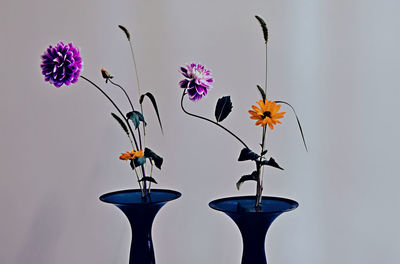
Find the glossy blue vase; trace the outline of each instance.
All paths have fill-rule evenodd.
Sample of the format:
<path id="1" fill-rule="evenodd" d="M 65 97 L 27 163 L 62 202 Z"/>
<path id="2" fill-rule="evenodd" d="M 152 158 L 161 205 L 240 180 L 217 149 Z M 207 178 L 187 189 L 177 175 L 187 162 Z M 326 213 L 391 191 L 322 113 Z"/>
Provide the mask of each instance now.
<path id="1" fill-rule="evenodd" d="M 210 207 L 216 210 L 221 211 L 228 215 L 236 224 L 241 232 L 243 243 L 242 264 L 267 264 L 265 249 L 265 240 L 268 229 L 272 223 L 280 214 L 293 210 L 298 207 L 298 202 L 289 199 L 274 197 L 263 197 L 261 208 L 255 210 L 255 196 L 244 196 L 242 197 L 232 197 L 215 200 L 209 203 Z"/>
<path id="2" fill-rule="evenodd" d="M 159 210 L 168 202 L 176 199 L 180 197 L 182 193 L 170 190 L 152 189 L 150 195 L 151 196 L 144 200 L 141 196 L 141 192 L 139 188 L 134 190 L 127 190 L 108 193 L 99 197 L 101 201 L 115 205 L 125 214 L 129 221 L 131 227 L 132 235 L 131 246 L 130 251 L 129 264 L 155 264 L 155 259 L 152 238 L 152 225 L 155 217 Z"/>

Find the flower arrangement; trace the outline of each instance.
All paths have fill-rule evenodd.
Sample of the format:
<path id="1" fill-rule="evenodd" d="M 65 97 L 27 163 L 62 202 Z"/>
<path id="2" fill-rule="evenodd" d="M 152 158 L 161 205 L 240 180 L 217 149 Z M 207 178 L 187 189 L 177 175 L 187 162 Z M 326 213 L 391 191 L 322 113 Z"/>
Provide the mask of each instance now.
<path id="1" fill-rule="evenodd" d="M 141 192 L 142 198 L 145 199 L 150 196 L 152 183 L 157 183 L 153 176 L 153 167 L 160 169 L 163 163 L 163 158 L 158 155 L 146 146 L 146 122 L 143 113 L 143 103 L 146 97 L 150 100 L 157 116 L 162 133 L 162 125 L 156 100 L 152 93 L 148 92 L 143 94 L 140 88 L 138 73 L 130 33 L 124 26 L 119 25 L 119 28 L 124 32 L 129 44 L 137 83 L 140 111 L 136 110 L 128 93 L 123 87 L 112 80 L 114 76 L 104 69 L 99 70 L 105 82 L 118 88 L 124 93 L 129 103 L 131 109 L 128 113 L 124 114 L 122 110 L 102 88 L 81 74 L 83 64 L 79 49 L 71 43 L 65 44 L 59 41 L 54 47 L 50 45 L 42 55 L 41 69 L 44 76 L 44 80 L 58 88 L 64 85 L 67 86 L 77 82 L 80 78 L 86 81 L 101 92 L 115 108 L 118 113 L 111 113 L 112 117 L 117 121 L 127 136 L 130 142 L 131 150 L 121 154 L 119 159 L 129 163 L 137 179 Z"/>
<path id="2" fill-rule="evenodd" d="M 249 148 L 245 142 L 230 130 L 220 123 L 232 112 L 232 102 L 230 96 L 224 96 L 218 99 L 215 109 L 215 121 L 205 117 L 188 112 L 185 108 L 183 102 L 186 94 L 191 101 L 197 101 L 205 97 L 212 86 L 214 80 L 211 76 L 211 72 L 202 65 L 197 63 L 193 63 L 180 67 L 179 71 L 185 78 L 179 82 L 179 86 L 184 90 L 181 99 L 181 107 L 183 112 L 193 117 L 207 121 L 223 129 L 231 135 L 245 147 L 241 150 L 238 161 L 253 161 L 255 165 L 255 170 L 249 174 L 243 176 L 237 181 L 236 186 L 238 190 L 244 182 L 251 181 L 256 181 L 255 209 L 260 209 L 262 205 L 263 179 L 263 174 L 264 166 L 268 166 L 283 170 L 272 157 L 268 158 L 264 157 L 267 153 L 266 144 L 267 127 L 272 131 L 277 124 L 280 124 L 286 113 L 280 111 L 282 105 L 286 105 L 292 109 L 297 121 L 304 145 L 307 151 L 307 148 L 300 122 L 294 109 L 290 104 L 284 101 L 267 100 L 267 82 L 266 80 L 264 89 L 257 84 L 257 88 L 261 96 L 261 100 L 257 101 L 257 106 L 253 105 L 251 110 L 248 111 L 251 119 L 256 120 L 255 125 L 262 127 L 261 148 L 259 154 Z M 268 34 L 268 29 L 263 19 L 259 16 L 255 16 L 262 28 L 267 54 Z"/>

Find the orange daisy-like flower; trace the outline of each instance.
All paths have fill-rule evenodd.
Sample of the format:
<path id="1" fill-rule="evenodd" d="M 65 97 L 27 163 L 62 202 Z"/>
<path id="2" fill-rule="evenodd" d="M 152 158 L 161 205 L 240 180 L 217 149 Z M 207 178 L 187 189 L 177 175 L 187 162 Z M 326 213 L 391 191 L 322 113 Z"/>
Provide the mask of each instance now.
<path id="1" fill-rule="evenodd" d="M 271 130 L 274 129 L 274 125 L 278 124 L 276 123 L 282 123 L 277 119 L 283 118 L 285 113 L 286 112 L 277 112 L 279 111 L 281 106 L 277 104 L 273 101 L 269 101 L 266 99 L 265 101 L 261 100 L 256 103 L 261 107 L 259 108 L 254 105 L 252 107 L 254 111 L 251 110 L 247 111 L 251 114 L 250 118 L 253 119 L 257 120 L 256 124 L 254 125 L 261 125 L 263 128 L 267 123 Z"/>
<path id="2" fill-rule="evenodd" d="M 130 151 L 128 151 L 124 153 L 121 153 L 120 160 L 124 160 L 126 161 L 131 160 L 137 157 L 143 157 L 144 155 L 144 154 L 143 150 L 134 151 L 133 149 Z"/>

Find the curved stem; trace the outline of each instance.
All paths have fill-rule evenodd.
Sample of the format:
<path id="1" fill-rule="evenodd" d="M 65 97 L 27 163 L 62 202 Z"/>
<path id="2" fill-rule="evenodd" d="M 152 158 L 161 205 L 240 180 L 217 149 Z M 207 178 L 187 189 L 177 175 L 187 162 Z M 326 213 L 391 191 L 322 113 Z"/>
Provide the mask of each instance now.
<path id="1" fill-rule="evenodd" d="M 140 98 L 141 94 L 142 96 L 140 85 L 138 73 L 137 66 L 135 58 L 133 49 L 131 40 L 129 38 L 129 43 L 131 54 L 133 60 L 135 73 L 136 78 L 137 82 L 139 97 Z M 143 130 L 143 146 L 145 146 L 146 140 L 146 132 L 145 125 L 144 123 L 142 124 Z M 140 106 L 140 107 L 142 115 L 143 115 L 143 108 L 141 103 Z"/>
<path id="2" fill-rule="evenodd" d="M 223 126 L 216 122 L 204 117 L 194 114 L 191 113 L 185 110 L 183 105 L 183 101 L 185 94 L 186 96 L 186 91 L 185 89 L 182 95 L 181 102 L 181 107 L 184 112 L 189 115 L 200 119 L 205 120 L 214 124 L 218 126 L 223 129 L 237 139 L 240 143 L 244 145 L 244 147 L 249 148 L 241 139 L 232 132 Z"/>
<path id="3" fill-rule="evenodd" d="M 125 89 L 120 85 L 114 82 L 110 79 L 108 79 L 109 82 L 114 85 L 118 87 L 123 91 L 127 98 L 131 106 L 132 110 L 133 112 L 134 110 L 134 108 L 131 100 Z"/>
<path id="4" fill-rule="evenodd" d="M 139 97 L 141 96 L 141 92 L 139 80 L 137 68 L 136 62 L 133 49 L 131 41 L 129 39 L 130 48 L 132 57 L 134 64 L 134 66 L 136 77 L 138 87 Z"/>
<path id="5" fill-rule="evenodd" d="M 135 143 L 136 149 L 139 149 L 138 146 L 136 139 L 131 126 L 130 124 L 122 112 L 112 99 L 97 85 L 93 82 L 87 78 L 81 75 L 80 76 L 80 77 L 88 82 L 98 89 L 113 105 L 114 106 L 125 121 L 131 133 Z M 143 187 L 145 196 L 147 195 L 147 191 L 145 182 L 144 181 Z M 144 166 L 143 168 L 142 166 L 143 178 L 145 175 Z"/>
<path id="6" fill-rule="evenodd" d="M 124 88 L 120 85 L 110 80 L 109 80 L 111 84 L 112 84 L 118 87 L 123 91 L 127 98 L 131 106 L 133 112 L 134 111 L 135 111 L 131 100 L 128 94 Z M 140 129 L 138 129 L 139 143 L 140 149 L 143 150 L 141 134 Z M 142 175 L 143 177 L 147 176 L 145 174 L 145 170 L 144 165 L 145 164 L 141 165 Z M 147 195 L 147 186 L 145 179 L 143 182 L 143 186 L 145 190 L 145 194 Z M 143 122 L 143 126 L 144 128 L 144 124 Z M 127 121 L 128 123 L 130 122 L 128 121 Z M 150 189 L 150 186 L 149 187 Z"/>
<path id="7" fill-rule="evenodd" d="M 131 53 L 134 65 L 134 68 L 137 82 L 139 97 L 140 99 L 141 93 L 142 95 L 141 91 L 138 73 L 136 62 L 133 49 L 131 39 L 130 41 L 130 38 L 128 39 Z M 141 149 L 145 144 L 146 139 L 144 138 L 146 137 L 145 126 L 144 122 L 143 121 L 142 126 L 144 135 L 143 136 L 143 145 L 142 147 L 142 142 L 140 133 L 140 129 L 138 129 L 139 132 L 140 144 Z M 145 174 L 145 172 L 144 165 L 142 165 L 142 169 L 143 177 L 147 176 Z M 146 181 L 144 181 L 144 185 L 146 196 L 147 194 Z M 143 116 L 143 111 L 142 104 L 140 104 L 141 112 Z M 149 188 L 150 190 L 150 187 Z"/>
<path id="8" fill-rule="evenodd" d="M 139 97 L 140 99 L 141 93 L 140 83 L 139 81 L 138 72 L 136 62 L 133 49 L 131 40 L 129 38 L 129 44 L 133 61 L 134 63 L 134 68 L 137 82 Z M 145 125 L 143 121 L 142 126 L 144 135 L 143 136 L 143 144 L 145 147 L 145 136 L 146 138 Z M 138 129 L 139 136 L 140 140 L 140 147 L 143 148 L 142 143 L 140 131 L 140 129 Z M 143 177 L 147 176 L 145 174 L 145 172 L 144 165 L 142 165 L 142 169 Z M 147 195 L 146 181 L 143 181 L 146 194 Z M 143 116 L 143 111 L 142 104 L 140 104 L 141 112 Z M 149 188 L 150 190 L 150 187 Z"/>
<path id="9" fill-rule="evenodd" d="M 131 106 L 133 112 L 134 110 L 135 112 L 134 107 L 130 98 L 125 89 L 120 85 L 114 82 L 109 79 L 109 82 L 114 85 L 118 87 L 123 91 L 127 98 Z M 140 130 L 138 128 L 139 144 L 141 150 L 142 148 L 142 142 Z"/>
<path id="10" fill-rule="evenodd" d="M 122 112 L 112 99 L 97 85 L 93 82 L 87 78 L 81 75 L 79 76 L 91 84 L 99 90 L 113 105 L 114 106 L 125 121 L 126 122 L 134 140 L 135 145 L 138 150 L 138 145 L 132 129 L 128 121 Z"/>

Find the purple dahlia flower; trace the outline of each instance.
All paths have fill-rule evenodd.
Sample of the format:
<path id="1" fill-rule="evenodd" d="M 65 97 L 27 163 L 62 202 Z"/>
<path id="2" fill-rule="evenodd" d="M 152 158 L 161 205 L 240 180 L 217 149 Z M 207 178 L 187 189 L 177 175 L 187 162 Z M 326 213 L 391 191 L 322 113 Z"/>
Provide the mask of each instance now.
<path id="1" fill-rule="evenodd" d="M 80 56 L 79 48 L 74 47 L 72 43 L 68 43 L 67 45 L 60 41 L 54 48 L 50 45 L 41 57 L 42 61 L 41 65 L 42 73 L 45 77 L 45 81 L 47 81 L 57 87 L 61 87 L 63 84 L 68 85 L 77 82 L 80 72 L 82 68 L 82 60 Z"/>
<path id="2" fill-rule="evenodd" d="M 207 95 L 209 89 L 212 88 L 213 79 L 210 74 L 210 71 L 206 69 L 203 65 L 194 63 L 190 64 L 186 65 L 186 67 L 181 67 L 180 72 L 184 75 L 185 79 L 179 82 L 181 88 L 186 89 L 189 96 L 189 99 L 193 101 L 199 101 L 202 97 Z"/>

